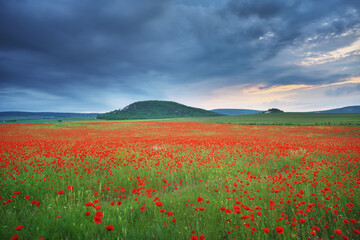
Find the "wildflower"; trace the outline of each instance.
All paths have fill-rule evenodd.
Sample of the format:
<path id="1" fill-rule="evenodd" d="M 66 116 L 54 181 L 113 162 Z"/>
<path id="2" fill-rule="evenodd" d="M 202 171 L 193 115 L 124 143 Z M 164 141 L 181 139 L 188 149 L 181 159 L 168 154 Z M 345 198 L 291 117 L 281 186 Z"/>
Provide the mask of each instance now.
<path id="1" fill-rule="evenodd" d="M 320 231 L 320 228 L 316 226 L 314 226 L 313 225 L 312 230 L 316 232 L 316 231 Z"/>
<path id="2" fill-rule="evenodd" d="M 102 218 L 103 217 L 103 213 L 99 211 L 98 213 L 97 211 L 95 215 L 98 217 Z"/>
<path id="3" fill-rule="evenodd" d="M 278 234 L 282 234 L 284 232 L 284 228 L 283 227 L 279 227 L 279 226 L 275 228 L 275 230 Z"/>
<path id="4" fill-rule="evenodd" d="M 23 225 L 20 225 L 14 228 L 18 231 L 20 231 L 23 227 Z"/>
<path id="5" fill-rule="evenodd" d="M 19 238 L 17 234 L 16 234 L 12 236 L 11 240 L 18 240 Z"/>
<path id="6" fill-rule="evenodd" d="M 102 224 L 102 218 L 97 216 L 94 217 L 94 222 L 98 224 Z"/>
<path id="7" fill-rule="evenodd" d="M 342 235 L 342 231 L 340 229 L 336 229 L 335 228 L 334 233 L 338 235 Z"/>
<path id="8" fill-rule="evenodd" d="M 111 225 L 106 226 L 105 229 L 107 231 L 113 231 L 114 229 L 113 225 L 109 224 Z"/>

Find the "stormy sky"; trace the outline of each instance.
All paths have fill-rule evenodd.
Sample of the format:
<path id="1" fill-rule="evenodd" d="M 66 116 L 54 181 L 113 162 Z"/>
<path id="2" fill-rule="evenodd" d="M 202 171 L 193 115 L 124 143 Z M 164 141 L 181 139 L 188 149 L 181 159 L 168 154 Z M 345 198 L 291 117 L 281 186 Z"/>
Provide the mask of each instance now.
<path id="1" fill-rule="evenodd" d="M 356 0 L 151 0 L 77 0 L 0 0 L 0 111 L 104 112 L 121 108 L 135 101 L 146 100 L 168 100 L 206 109 L 223 108 L 240 108 L 264 110 L 274 107 L 287 111 L 300 111 L 319 110 L 360 104 L 360 1 Z"/>

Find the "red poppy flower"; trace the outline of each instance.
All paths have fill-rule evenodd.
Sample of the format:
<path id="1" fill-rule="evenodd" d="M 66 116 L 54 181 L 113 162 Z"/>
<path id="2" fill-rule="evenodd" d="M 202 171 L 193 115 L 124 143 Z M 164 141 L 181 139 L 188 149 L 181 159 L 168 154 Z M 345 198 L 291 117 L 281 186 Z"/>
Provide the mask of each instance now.
<path id="1" fill-rule="evenodd" d="M 60 190 L 59 192 L 58 190 L 58 195 L 61 195 L 65 193 L 65 191 L 64 190 Z"/>
<path id="2" fill-rule="evenodd" d="M 275 228 L 275 230 L 278 234 L 282 234 L 284 232 L 284 228 L 283 227 L 279 227 L 279 226 Z"/>
<path id="3" fill-rule="evenodd" d="M 106 226 L 105 230 L 108 231 L 113 231 L 114 229 L 113 225 L 109 224 L 111 225 Z"/>
<path id="4" fill-rule="evenodd" d="M 302 217 L 299 221 L 299 223 L 305 223 L 307 221 L 303 218 Z"/>
<path id="5" fill-rule="evenodd" d="M 88 210 L 85 214 L 85 216 L 87 216 L 91 214 Z"/>
<path id="6" fill-rule="evenodd" d="M 156 202 L 156 205 L 160 207 L 161 206 L 164 204 L 161 202 Z"/>
<path id="7" fill-rule="evenodd" d="M 264 233 L 266 234 L 271 230 L 269 228 L 263 228 Z"/>
<path id="8" fill-rule="evenodd" d="M 23 227 L 23 225 L 20 225 L 14 228 L 18 231 L 20 231 Z"/>
<path id="9" fill-rule="evenodd" d="M 146 209 L 143 205 L 140 209 L 140 211 L 144 211 Z"/>
<path id="10" fill-rule="evenodd" d="M 197 201 L 201 203 L 203 200 L 203 198 L 199 196 L 197 200 Z"/>
<path id="11" fill-rule="evenodd" d="M 199 238 L 197 239 L 201 240 L 205 240 L 205 236 L 203 234 L 199 235 Z"/>
<path id="12" fill-rule="evenodd" d="M 102 224 L 102 218 L 97 216 L 94 217 L 94 222 L 98 224 Z"/>
<path id="13" fill-rule="evenodd" d="M 103 217 L 103 213 L 101 212 L 96 212 L 95 216 L 96 215 L 98 217 L 102 218 Z"/>
<path id="14" fill-rule="evenodd" d="M 11 240 L 18 240 L 19 238 L 17 234 L 13 235 Z"/>
<path id="15" fill-rule="evenodd" d="M 199 238 L 195 235 L 192 235 L 190 238 L 190 240 L 197 240 Z"/>
<path id="16" fill-rule="evenodd" d="M 316 226 L 313 226 L 312 229 L 314 231 L 320 231 L 320 228 Z"/>
<path id="17" fill-rule="evenodd" d="M 334 232 L 335 234 L 340 235 L 342 234 L 342 231 L 339 229 L 335 229 Z"/>

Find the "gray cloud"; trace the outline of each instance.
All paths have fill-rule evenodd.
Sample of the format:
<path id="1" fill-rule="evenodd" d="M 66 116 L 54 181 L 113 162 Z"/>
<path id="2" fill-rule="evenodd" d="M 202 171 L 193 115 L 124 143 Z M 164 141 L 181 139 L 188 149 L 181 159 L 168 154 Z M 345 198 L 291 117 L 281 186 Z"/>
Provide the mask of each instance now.
<path id="1" fill-rule="evenodd" d="M 339 87 L 333 90 L 330 90 L 326 91 L 326 94 L 330 96 L 338 96 L 351 94 L 356 92 L 360 92 L 360 84 L 356 84 L 355 86 L 349 87 Z"/>
<path id="2" fill-rule="evenodd" d="M 151 99 L 168 98 L 166 87 L 176 87 L 182 84 L 205 83 L 203 91 L 218 87 L 244 83 L 262 83 L 268 86 L 286 84 L 308 84 L 336 82 L 341 78 L 352 76 L 355 72 L 337 73 L 333 71 L 315 70 L 305 71 L 299 66 L 287 62 L 284 57 L 278 55 L 287 49 L 300 47 L 308 42 L 325 51 L 345 44 L 340 42 L 335 45 L 321 45 L 324 41 L 328 42 L 360 26 L 359 1 L 353 0 L 304 1 L 271 0 L 213 1 L 207 0 L 187 1 L 176 1 L 158 0 L 147 3 L 140 1 L 113 0 L 100 2 L 92 0 L 86 1 L 62 1 L 32 0 L 0 1 L 0 89 L 16 89 L 27 92 L 42 92 L 52 96 L 66 99 L 66 104 L 77 101 L 78 106 L 86 106 L 89 95 L 94 99 L 117 94 L 123 98 L 136 99 Z M 10 96 L 10 92 L 2 97 L 2 101 L 15 101 L 16 93 Z M 355 32 L 348 35 L 346 44 L 357 39 L 348 39 L 357 36 Z M 103 108 L 110 108 L 105 103 Z"/>

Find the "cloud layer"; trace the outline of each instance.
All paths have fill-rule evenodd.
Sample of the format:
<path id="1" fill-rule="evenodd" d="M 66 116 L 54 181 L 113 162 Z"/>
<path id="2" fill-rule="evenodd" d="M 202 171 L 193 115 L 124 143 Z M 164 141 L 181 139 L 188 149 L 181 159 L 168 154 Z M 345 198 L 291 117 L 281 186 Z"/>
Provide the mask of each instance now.
<path id="1" fill-rule="evenodd" d="M 243 94 L 248 89 L 258 89 L 258 94 L 267 89 L 285 89 L 289 92 L 294 91 L 293 86 L 334 84 L 359 76 L 360 4 L 357 0 L 331 0 L 325 1 L 295 0 L 244 0 L 212 1 L 208 0 L 182 1 L 155 0 L 148 3 L 139 0 L 77 1 L 17 0 L 13 1 L 0 1 L 0 97 L 0 110 L 59 111 L 97 111 L 102 112 L 119 108 L 138 100 L 155 99 L 172 100 L 209 109 L 219 107 L 257 108 L 275 104 L 279 98 L 274 91 L 265 101 L 259 94 L 255 101 L 234 97 L 231 102 L 222 100 L 221 89 L 231 88 L 239 90 L 232 95 Z M 348 91 L 344 90 L 343 84 L 324 92 L 324 100 L 331 95 L 338 102 L 332 105 L 314 95 L 313 107 L 317 108 L 359 104 L 358 87 Z M 300 103 L 288 103 L 283 108 L 301 110 Z M 348 94 L 345 102 L 342 92 Z"/>

